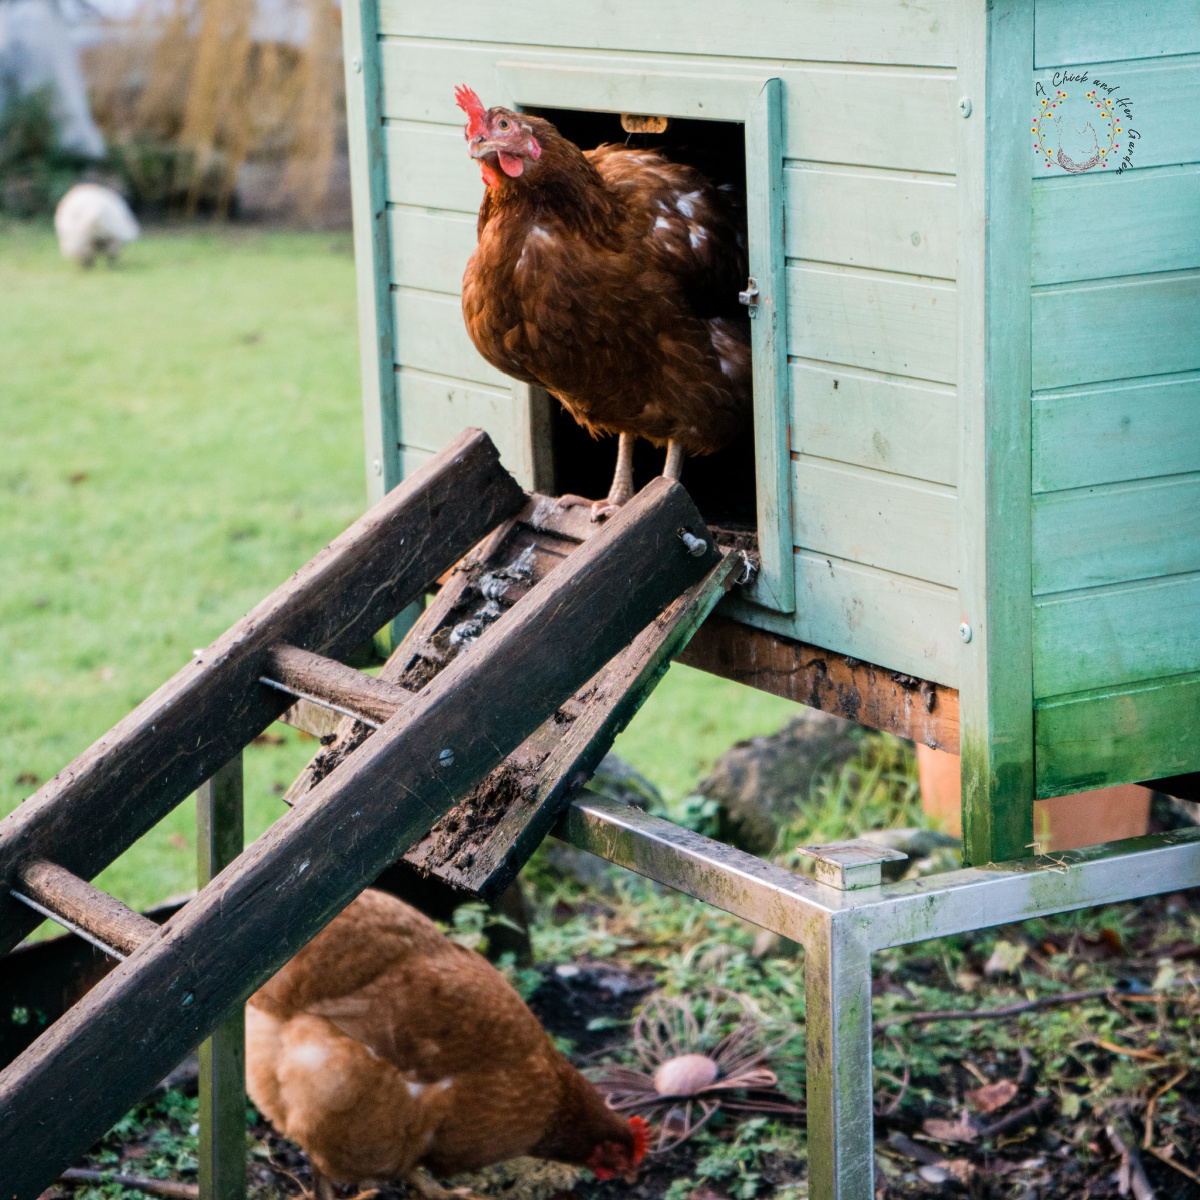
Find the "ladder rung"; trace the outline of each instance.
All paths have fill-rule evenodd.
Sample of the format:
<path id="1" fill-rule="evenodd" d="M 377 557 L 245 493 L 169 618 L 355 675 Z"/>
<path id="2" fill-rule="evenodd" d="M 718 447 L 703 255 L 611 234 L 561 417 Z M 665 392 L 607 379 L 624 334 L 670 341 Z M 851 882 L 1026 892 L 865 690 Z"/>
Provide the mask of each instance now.
<path id="1" fill-rule="evenodd" d="M 268 654 L 268 674 L 259 678 L 261 682 L 322 706 L 363 721 L 373 728 L 378 728 L 413 697 L 410 692 L 329 658 L 289 645 L 275 645 Z"/>
<path id="2" fill-rule="evenodd" d="M 45 860 L 36 860 L 21 867 L 17 874 L 20 891 L 12 890 L 11 895 L 37 911 L 59 922 L 105 952 L 122 960 L 159 931 L 159 925 L 62 867 Z"/>

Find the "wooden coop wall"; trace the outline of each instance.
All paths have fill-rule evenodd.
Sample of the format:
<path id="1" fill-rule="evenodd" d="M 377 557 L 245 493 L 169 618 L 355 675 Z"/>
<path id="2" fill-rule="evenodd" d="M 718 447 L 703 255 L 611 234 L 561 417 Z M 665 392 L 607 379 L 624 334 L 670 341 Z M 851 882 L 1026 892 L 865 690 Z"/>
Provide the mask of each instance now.
<path id="1" fill-rule="evenodd" d="M 1038 795 L 1045 797 L 1107 784 L 1166 776 L 1200 768 L 1200 8 L 1191 0 L 1158 0 L 1151 6 L 1115 0 L 1038 0 L 1035 13 L 1034 78 L 1048 95 L 1092 89 L 1099 77 L 1123 100 L 1117 163 L 1070 175 L 1034 151 L 1032 251 L 1032 429 L 1033 671 Z M 1118 174 L 1131 143 L 1130 163 Z"/>
<path id="2" fill-rule="evenodd" d="M 730 19 L 727 4 L 671 0 L 648 9 L 629 0 L 600 6 L 409 0 L 367 0 L 361 11 L 363 71 L 378 70 L 382 140 L 374 153 L 376 195 L 387 205 L 373 243 L 387 263 L 364 302 L 393 323 L 363 353 L 388 355 L 395 372 L 379 371 L 383 417 L 367 412 L 380 440 L 377 479 L 408 472 L 468 424 L 486 429 L 523 482 L 532 481 L 535 456 L 527 392 L 488 365 L 469 343 L 460 312 L 460 278 L 471 251 L 482 183 L 466 155 L 453 85 L 468 81 L 488 103 L 511 103 L 511 63 L 682 76 L 678 86 L 699 97 L 732 81 L 777 77 L 782 81 L 788 374 L 790 379 L 791 458 L 780 473 L 792 483 L 796 614 L 741 603 L 737 619 L 943 684 L 956 685 L 959 650 L 956 357 L 956 0 L 934 0 L 919 7 L 893 0 L 832 4 L 824 0 L 761 0 L 750 19 Z M 788 455 L 786 430 L 780 432 L 778 454 Z"/>

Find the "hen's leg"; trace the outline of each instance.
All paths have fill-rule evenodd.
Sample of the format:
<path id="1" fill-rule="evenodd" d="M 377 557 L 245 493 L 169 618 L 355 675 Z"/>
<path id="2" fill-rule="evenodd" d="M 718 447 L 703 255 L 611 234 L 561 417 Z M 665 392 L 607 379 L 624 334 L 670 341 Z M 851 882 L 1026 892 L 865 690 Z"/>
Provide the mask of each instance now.
<path id="1" fill-rule="evenodd" d="M 332 1182 L 319 1171 L 313 1164 L 311 1170 L 314 1200 L 336 1200 Z"/>
<path id="2" fill-rule="evenodd" d="M 480 1200 L 466 1188 L 449 1189 L 439 1184 L 424 1167 L 415 1167 L 404 1179 L 424 1200 Z"/>
<path id="3" fill-rule="evenodd" d="M 615 513 L 633 496 L 633 455 L 636 435 L 622 432 L 619 436 L 618 456 L 615 473 L 608 497 L 603 501 L 598 501 L 592 505 L 592 521 L 598 521 Z"/>
<path id="4" fill-rule="evenodd" d="M 680 480 L 684 461 L 684 452 L 679 442 L 673 439 L 668 442 L 667 454 L 663 472 L 663 477 L 674 480 Z"/>

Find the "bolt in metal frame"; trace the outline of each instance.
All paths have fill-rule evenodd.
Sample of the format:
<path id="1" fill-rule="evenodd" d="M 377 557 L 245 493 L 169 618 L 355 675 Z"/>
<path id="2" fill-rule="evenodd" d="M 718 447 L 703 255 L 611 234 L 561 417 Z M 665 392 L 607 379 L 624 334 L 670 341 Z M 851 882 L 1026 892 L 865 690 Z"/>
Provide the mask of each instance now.
<path id="1" fill-rule="evenodd" d="M 802 944 L 805 952 L 809 1193 L 812 1200 L 871 1200 L 874 1195 L 871 983 L 871 955 L 874 951 L 1065 911 L 1130 900 L 1200 885 L 1200 828 L 1172 832 L 890 884 L 843 890 L 805 877 L 631 807 L 583 791 L 561 820 L 555 834 L 573 845 Z"/>

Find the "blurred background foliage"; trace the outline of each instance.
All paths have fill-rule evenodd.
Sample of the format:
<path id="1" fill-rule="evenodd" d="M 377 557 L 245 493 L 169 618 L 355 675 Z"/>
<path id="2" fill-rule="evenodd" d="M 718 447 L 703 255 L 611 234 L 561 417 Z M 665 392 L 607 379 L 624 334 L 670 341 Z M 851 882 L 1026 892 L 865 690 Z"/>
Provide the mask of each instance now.
<path id="1" fill-rule="evenodd" d="M 0 87 L 0 212 L 23 217 L 51 212 L 69 186 L 86 178 L 118 188 L 141 217 L 215 215 L 220 219 L 250 209 L 304 224 L 347 225 L 348 182 L 339 8 L 330 0 L 144 0 L 127 15 L 93 19 L 78 57 L 93 118 L 106 144 L 100 157 L 64 147 L 57 130 L 55 88 L 51 83 L 32 88 Z"/>

